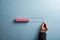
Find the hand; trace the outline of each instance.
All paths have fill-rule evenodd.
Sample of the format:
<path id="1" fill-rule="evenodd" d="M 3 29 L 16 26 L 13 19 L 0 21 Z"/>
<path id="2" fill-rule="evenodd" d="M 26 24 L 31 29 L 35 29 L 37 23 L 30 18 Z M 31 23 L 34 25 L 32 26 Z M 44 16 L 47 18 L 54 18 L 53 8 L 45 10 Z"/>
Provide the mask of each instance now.
<path id="1" fill-rule="evenodd" d="M 48 26 L 46 22 L 43 22 L 43 24 L 41 26 L 40 32 L 46 32 L 48 30 Z"/>

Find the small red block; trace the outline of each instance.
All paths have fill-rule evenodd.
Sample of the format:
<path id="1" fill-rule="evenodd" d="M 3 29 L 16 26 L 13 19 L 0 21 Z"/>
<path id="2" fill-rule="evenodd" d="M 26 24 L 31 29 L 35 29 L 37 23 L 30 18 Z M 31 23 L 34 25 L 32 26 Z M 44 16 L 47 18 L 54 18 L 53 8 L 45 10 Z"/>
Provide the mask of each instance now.
<path id="1" fill-rule="evenodd" d="M 29 22 L 29 18 L 16 18 L 16 20 L 14 21 L 19 22 Z"/>

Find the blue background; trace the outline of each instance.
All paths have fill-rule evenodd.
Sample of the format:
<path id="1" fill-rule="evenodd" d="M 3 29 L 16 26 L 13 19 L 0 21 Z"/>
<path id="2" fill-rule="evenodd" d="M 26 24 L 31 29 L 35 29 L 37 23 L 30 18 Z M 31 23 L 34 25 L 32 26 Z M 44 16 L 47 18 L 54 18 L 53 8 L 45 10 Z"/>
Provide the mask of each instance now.
<path id="1" fill-rule="evenodd" d="M 60 40 L 60 31 L 59 33 L 60 29 L 60 0 L 0 0 L 0 40 L 37 40 L 40 26 L 43 20 L 44 21 L 45 20 L 48 24 L 49 29 L 47 33 L 47 40 Z M 29 23 L 15 23 L 12 21 L 16 18 L 21 18 L 19 17 L 27 18 L 25 17 L 32 19 Z M 36 19 L 33 19 L 34 18 Z"/>

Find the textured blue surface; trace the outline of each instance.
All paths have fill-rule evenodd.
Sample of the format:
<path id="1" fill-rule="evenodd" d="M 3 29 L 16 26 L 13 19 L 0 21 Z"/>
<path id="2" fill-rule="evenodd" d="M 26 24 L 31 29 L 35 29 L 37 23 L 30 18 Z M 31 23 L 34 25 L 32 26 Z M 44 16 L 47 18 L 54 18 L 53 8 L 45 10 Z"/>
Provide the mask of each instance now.
<path id="1" fill-rule="evenodd" d="M 37 38 L 39 30 L 41 22 L 44 20 L 47 21 L 49 28 L 48 32 L 47 33 L 47 40 L 60 40 L 60 31 L 59 33 L 60 29 L 60 0 L 0 0 L 0 40 L 37 40 L 38 36 Z M 24 17 L 33 18 L 31 17 L 36 18 L 42 18 L 37 20 L 41 20 L 37 22 L 32 22 L 32 21 L 28 23 L 15 23 L 12 21 L 16 18 L 20 18 L 18 17 Z M 35 20 L 37 19 L 33 19 L 33 21 Z"/>

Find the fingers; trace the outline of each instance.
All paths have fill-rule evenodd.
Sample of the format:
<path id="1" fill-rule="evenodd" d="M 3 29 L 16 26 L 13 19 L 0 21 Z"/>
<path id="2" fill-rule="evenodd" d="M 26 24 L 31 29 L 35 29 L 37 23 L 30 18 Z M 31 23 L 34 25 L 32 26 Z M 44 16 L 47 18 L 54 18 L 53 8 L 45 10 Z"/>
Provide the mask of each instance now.
<path id="1" fill-rule="evenodd" d="M 44 20 L 43 24 L 43 28 L 44 26 L 48 31 L 48 25 Z"/>
<path id="2" fill-rule="evenodd" d="M 41 30 L 40 31 L 42 32 L 46 32 L 48 30 L 48 26 L 46 22 L 43 22 L 41 26 Z"/>
<path id="3" fill-rule="evenodd" d="M 48 25 L 45 21 L 44 23 L 47 30 L 48 30 Z"/>

